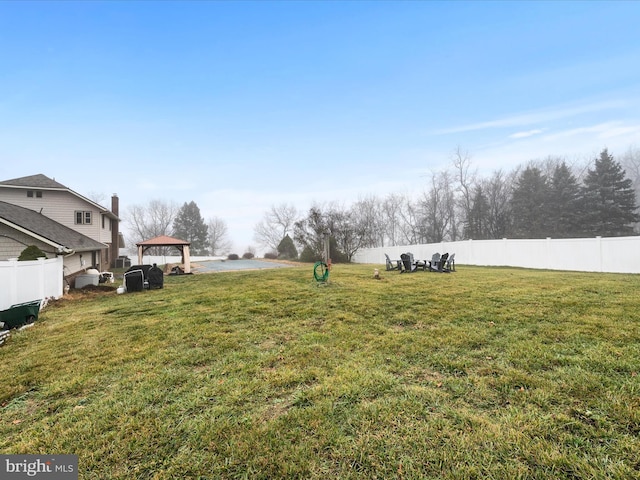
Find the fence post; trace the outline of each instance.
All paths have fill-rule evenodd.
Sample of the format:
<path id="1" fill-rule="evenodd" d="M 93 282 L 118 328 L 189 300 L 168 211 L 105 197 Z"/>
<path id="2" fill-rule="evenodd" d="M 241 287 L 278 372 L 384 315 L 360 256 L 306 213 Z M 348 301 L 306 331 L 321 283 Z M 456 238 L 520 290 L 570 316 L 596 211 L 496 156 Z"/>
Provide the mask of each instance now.
<path id="1" fill-rule="evenodd" d="M 37 258 L 38 263 L 39 289 L 39 298 L 45 298 L 45 278 L 46 274 L 45 267 L 45 263 L 44 261 L 46 257 Z"/>
<path id="2" fill-rule="evenodd" d="M 11 282 L 10 289 L 10 293 L 9 297 L 11 305 L 18 303 L 16 299 L 17 299 L 17 294 L 18 284 L 17 280 L 18 276 L 18 262 L 17 258 L 8 259 L 11 266 L 11 274 L 13 279 L 15 279 Z"/>

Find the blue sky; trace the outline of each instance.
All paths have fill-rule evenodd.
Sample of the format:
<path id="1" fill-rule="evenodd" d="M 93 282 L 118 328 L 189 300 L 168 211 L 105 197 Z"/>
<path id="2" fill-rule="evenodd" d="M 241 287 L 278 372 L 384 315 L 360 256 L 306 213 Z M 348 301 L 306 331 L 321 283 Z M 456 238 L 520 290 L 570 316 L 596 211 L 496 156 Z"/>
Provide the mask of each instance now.
<path id="1" fill-rule="evenodd" d="M 0 180 L 42 173 L 83 194 L 119 194 L 121 209 L 160 198 L 181 203 L 195 201 L 205 219 L 215 216 L 226 221 L 235 251 L 240 254 L 253 242 L 253 227 L 272 204 L 292 203 L 304 212 L 313 202 L 339 201 L 347 205 L 363 196 L 393 192 L 416 194 L 426 188 L 430 173 L 447 167 L 457 146 L 470 153 L 474 167 L 486 174 L 552 155 L 583 163 L 606 147 L 616 156 L 640 144 L 640 2 L 514 2 L 392 2 L 376 1 L 188 2 L 0 1 Z"/>

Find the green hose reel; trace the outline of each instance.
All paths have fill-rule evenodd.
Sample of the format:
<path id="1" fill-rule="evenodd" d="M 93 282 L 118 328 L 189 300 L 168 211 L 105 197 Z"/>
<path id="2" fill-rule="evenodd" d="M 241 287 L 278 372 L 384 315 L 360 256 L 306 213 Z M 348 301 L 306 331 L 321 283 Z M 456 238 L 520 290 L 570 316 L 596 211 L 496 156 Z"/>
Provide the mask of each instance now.
<path id="1" fill-rule="evenodd" d="M 317 282 L 327 282 L 329 275 L 329 269 L 326 263 L 322 262 L 323 261 L 319 261 L 314 264 L 313 272 L 314 278 Z"/>

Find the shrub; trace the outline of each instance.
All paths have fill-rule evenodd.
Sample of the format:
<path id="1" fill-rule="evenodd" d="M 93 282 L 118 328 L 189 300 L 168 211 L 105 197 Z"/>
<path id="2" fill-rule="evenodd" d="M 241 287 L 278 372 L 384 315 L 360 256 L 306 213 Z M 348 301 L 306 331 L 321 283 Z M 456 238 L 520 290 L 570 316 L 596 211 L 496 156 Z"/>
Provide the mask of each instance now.
<path id="1" fill-rule="evenodd" d="M 236 254 L 229 254 L 227 258 L 229 259 L 227 260 L 238 260 L 239 258 L 240 257 Z"/>
<path id="2" fill-rule="evenodd" d="M 251 252 L 245 252 L 242 257 L 244 259 L 253 259 L 255 255 Z"/>
<path id="3" fill-rule="evenodd" d="M 265 259 L 276 259 L 278 258 L 278 254 L 273 252 L 266 252 L 264 256 Z"/>
<path id="4" fill-rule="evenodd" d="M 19 261 L 23 261 L 36 260 L 40 257 L 46 257 L 46 254 L 38 247 L 34 245 L 30 245 L 23 250 L 20 255 L 18 259 Z"/>

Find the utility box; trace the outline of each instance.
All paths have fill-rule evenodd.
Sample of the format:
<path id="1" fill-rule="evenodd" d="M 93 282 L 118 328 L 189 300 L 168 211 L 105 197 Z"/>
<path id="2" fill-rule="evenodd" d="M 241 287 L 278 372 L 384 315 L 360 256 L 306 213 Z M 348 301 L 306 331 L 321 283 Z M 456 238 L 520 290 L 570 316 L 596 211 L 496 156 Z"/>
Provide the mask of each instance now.
<path id="1" fill-rule="evenodd" d="M 93 274 L 84 274 L 78 275 L 75 279 L 75 289 L 79 289 L 89 285 L 98 286 L 100 276 Z"/>
<path id="2" fill-rule="evenodd" d="M 131 264 L 131 259 L 125 256 L 121 256 L 115 259 L 115 268 L 127 268 L 131 267 L 132 263 Z"/>

